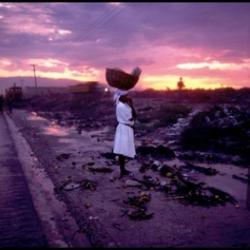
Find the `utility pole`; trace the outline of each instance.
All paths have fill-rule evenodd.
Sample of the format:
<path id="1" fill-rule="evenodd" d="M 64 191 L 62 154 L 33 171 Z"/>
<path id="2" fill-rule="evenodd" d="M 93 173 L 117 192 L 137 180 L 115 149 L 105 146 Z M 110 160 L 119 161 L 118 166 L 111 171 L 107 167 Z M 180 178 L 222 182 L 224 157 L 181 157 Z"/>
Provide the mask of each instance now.
<path id="1" fill-rule="evenodd" d="M 35 86 L 37 90 L 37 81 L 36 77 L 35 66 L 37 65 L 33 64 L 32 64 L 34 72 Z"/>

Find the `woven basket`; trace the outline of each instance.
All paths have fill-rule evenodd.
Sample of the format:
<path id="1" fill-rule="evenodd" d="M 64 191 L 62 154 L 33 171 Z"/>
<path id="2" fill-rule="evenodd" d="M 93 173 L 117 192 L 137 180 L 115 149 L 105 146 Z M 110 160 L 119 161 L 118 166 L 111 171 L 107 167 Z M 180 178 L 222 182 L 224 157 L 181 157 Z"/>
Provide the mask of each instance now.
<path id="1" fill-rule="evenodd" d="M 138 81 L 139 80 L 139 76 L 132 75 L 122 71 L 115 69 L 107 68 L 106 71 L 106 79 L 108 83 L 111 87 L 118 88 L 124 90 L 128 90 L 134 87 Z"/>

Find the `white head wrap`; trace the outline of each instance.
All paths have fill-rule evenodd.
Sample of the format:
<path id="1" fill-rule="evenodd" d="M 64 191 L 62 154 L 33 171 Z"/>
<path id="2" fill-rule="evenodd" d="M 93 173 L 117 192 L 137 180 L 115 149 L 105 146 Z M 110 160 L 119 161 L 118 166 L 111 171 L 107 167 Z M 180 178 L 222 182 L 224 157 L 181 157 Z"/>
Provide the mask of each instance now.
<path id="1" fill-rule="evenodd" d="M 125 90 L 117 89 L 114 94 L 114 97 L 113 97 L 116 104 L 118 103 L 120 97 L 124 95 L 126 95 L 130 92 L 127 90 Z"/>

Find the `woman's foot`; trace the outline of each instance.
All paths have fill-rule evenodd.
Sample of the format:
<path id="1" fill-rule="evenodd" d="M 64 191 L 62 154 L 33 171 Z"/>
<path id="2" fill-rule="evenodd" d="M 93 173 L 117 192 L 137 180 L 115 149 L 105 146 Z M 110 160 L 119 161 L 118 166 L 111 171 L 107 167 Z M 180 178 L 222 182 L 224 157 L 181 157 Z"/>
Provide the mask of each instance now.
<path id="1" fill-rule="evenodd" d="M 124 176 L 133 176 L 133 173 L 127 170 L 123 170 L 122 172 L 121 170 L 120 177 L 121 178 Z"/>

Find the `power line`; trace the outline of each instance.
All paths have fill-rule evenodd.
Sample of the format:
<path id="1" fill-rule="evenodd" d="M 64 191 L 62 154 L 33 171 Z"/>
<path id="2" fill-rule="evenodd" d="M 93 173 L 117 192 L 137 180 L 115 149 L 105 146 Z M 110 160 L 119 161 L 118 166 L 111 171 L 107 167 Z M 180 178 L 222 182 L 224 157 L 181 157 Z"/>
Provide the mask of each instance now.
<path id="1" fill-rule="evenodd" d="M 32 64 L 34 72 L 34 76 L 35 84 L 36 90 L 37 88 L 37 81 L 35 67 L 37 65 L 33 64 Z"/>
<path id="2" fill-rule="evenodd" d="M 84 39 L 88 38 L 95 33 L 95 31 L 99 28 L 103 26 L 103 24 L 106 24 L 108 20 L 109 20 L 116 15 L 122 10 L 116 6 L 115 6 L 109 11 L 107 11 L 105 12 L 95 20 L 92 26 L 93 27 L 89 27 L 89 32 L 80 35 L 75 38 L 77 40 L 81 39 L 82 40 L 86 40 Z M 64 48 L 60 48 L 58 52 L 60 53 L 62 51 L 66 49 Z M 84 36 L 84 37 L 81 36 L 85 35 Z"/>
<path id="3" fill-rule="evenodd" d="M 86 30 L 87 32 L 85 34 L 81 34 L 76 37 L 76 39 L 80 39 L 85 35 L 86 37 L 86 34 L 90 33 L 92 29 L 94 29 L 102 22 L 104 22 L 102 21 L 106 19 L 105 18 L 114 12 L 116 8 L 114 7 L 110 10 L 108 10 L 106 11 L 96 19 L 95 20 L 92 24 L 91 22 L 90 25 Z"/>
<path id="4" fill-rule="evenodd" d="M 97 30 L 104 26 L 105 24 L 111 20 L 111 18 L 112 18 L 117 15 L 123 10 L 120 7 L 119 10 L 116 6 L 116 8 L 112 8 L 114 9 L 100 21 L 98 23 L 97 22 L 93 28 L 91 28 L 89 33 L 83 37 L 80 38 L 84 40 L 90 37 L 91 35 L 95 34 Z"/>
<path id="5" fill-rule="evenodd" d="M 106 31 L 103 29 L 102 29 L 99 34 L 99 36 L 103 34 L 105 31 L 106 33 L 106 34 L 110 32 L 106 30 Z M 114 15 L 113 16 L 113 17 L 118 15 L 118 13 L 119 15 L 122 10 L 121 10 Z M 108 21 L 103 24 L 107 24 L 110 20 L 108 20 Z"/>
<path id="6" fill-rule="evenodd" d="M 97 28 L 103 28 L 105 24 L 106 25 L 109 21 L 110 23 L 110 20 L 119 14 L 121 14 L 119 13 L 123 10 L 118 10 L 114 15 L 107 20 L 99 27 Z M 96 29 L 96 30 L 91 33 L 93 34 L 91 34 L 87 37 L 88 39 L 91 35 L 95 35 L 98 33 L 95 33 L 99 30 Z M 103 30 L 98 31 L 100 32 L 99 35 L 103 33 Z"/>

